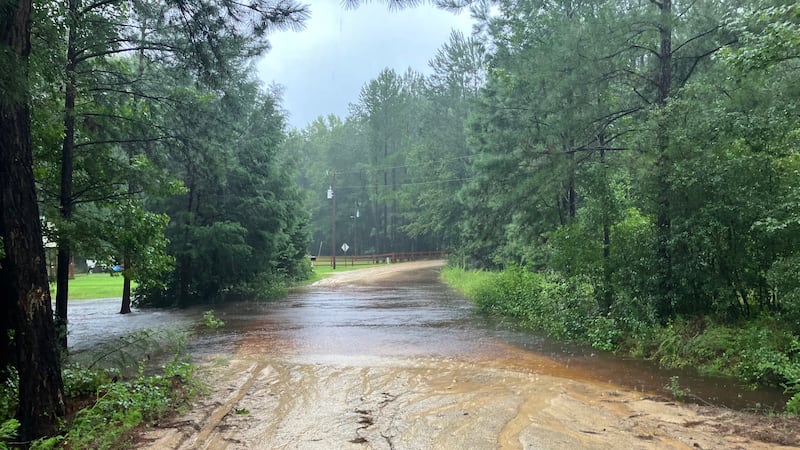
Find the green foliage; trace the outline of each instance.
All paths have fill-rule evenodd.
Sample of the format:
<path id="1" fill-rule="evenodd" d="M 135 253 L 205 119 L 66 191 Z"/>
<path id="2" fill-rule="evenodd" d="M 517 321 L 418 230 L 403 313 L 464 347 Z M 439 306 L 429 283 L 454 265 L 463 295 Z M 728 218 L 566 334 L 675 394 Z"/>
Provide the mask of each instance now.
<path id="1" fill-rule="evenodd" d="M 110 383 L 101 386 L 97 401 L 89 408 L 79 411 L 72 423 L 69 430 L 62 438 L 60 445 L 72 448 L 94 448 L 101 449 L 116 448 L 125 444 L 130 437 L 129 432 L 139 425 L 153 422 L 178 409 L 197 393 L 193 366 L 177 358 L 163 367 L 162 373 L 151 376 L 145 376 L 141 368 L 135 380 Z"/>
<path id="2" fill-rule="evenodd" d="M 754 321 L 735 324 L 716 323 L 707 318 L 675 319 L 662 326 L 654 319 L 653 310 L 631 301 L 617 301 L 608 315 L 600 313 L 594 301 L 590 284 L 585 281 L 568 280 L 551 273 L 534 273 L 516 265 L 502 272 L 467 271 L 454 267 L 443 270 L 443 280 L 474 300 L 480 311 L 517 318 L 521 324 L 543 331 L 556 338 L 583 342 L 603 351 L 626 352 L 638 357 L 654 359 L 664 368 L 696 368 L 702 373 L 735 377 L 749 384 L 783 387 L 791 394 L 800 390 L 800 337 L 795 333 L 793 324 L 774 318 L 764 317 Z M 678 398 L 691 394 L 674 379 L 666 388 Z M 789 412 L 798 406 L 796 394 L 786 407 Z"/>
<path id="3" fill-rule="evenodd" d="M 663 387 L 667 390 L 677 399 L 682 399 L 686 397 L 690 394 L 690 390 L 686 388 L 680 386 L 679 376 L 670 376 L 670 383 Z"/>
<path id="4" fill-rule="evenodd" d="M 8 450 L 9 448 L 7 444 L 8 441 L 11 441 L 16 438 L 18 427 L 19 429 L 20 424 L 18 420 L 12 418 L 0 422 L 0 450 Z"/>
<path id="5" fill-rule="evenodd" d="M 246 301 L 267 301 L 279 299 L 285 297 L 288 292 L 286 285 L 288 281 L 277 279 L 272 279 L 262 278 L 237 286 L 231 294 L 231 298 L 239 298 Z"/>
<path id="6" fill-rule="evenodd" d="M 186 337 L 184 331 L 175 329 L 163 329 L 157 330 L 145 329 L 140 331 L 116 337 L 105 342 L 93 348 L 91 352 L 73 355 L 70 367 L 76 369 L 74 376 L 80 387 L 80 381 L 88 379 L 90 384 L 104 377 L 100 368 L 112 371 L 108 376 L 129 376 L 136 373 L 142 360 L 156 360 L 170 354 L 179 354 L 183 353 Z"/>
<path id="7" fill-rule="evenodd" d="M 614 319 L 606 316 L 598 315 L 591 319 L 591 323 L 587 326 L 586 337 L 590 345 L 594 348 L 608 352 L 612 352 L 618 349 L 621 341 L 625 333 L 619 323 Z"/>
<path id="8" fill-rule="evenodd" d="M 730 16 L 724 25 L 740 36 L 741 45 L 736 47 L 727 47 L 722 54 L 726 61 L 741 70 L 751 70 L 755 68 L 771 68 L 780 63 L 788 60 L 797 59 L 800 46 L 800 8 L 795 4 L 771 4 L 765 1 L 766 5 L 760 3 L 755 7 L 751 7 L 744 10 L 739 14 Z"/>
<path id="9" fill-rule="evenodd" d="M 9 366 L 7 375 L 0 387 L 0 423 L 10 419 L 13 419 L 16 415 L 18 404 L 18 394 L 19 382 L 17 372 L 15 368 Z"/>
<path id="10" fill-rule="evenodd" d="M 447 284 L 460 292 L 470 298 L 474 298 L 478 290 L 492 282 L 493 278 L 497 276 L 496 272 L 483 271 L 479 270 L 468 271 L 461 267 L 449 265 L 441 271 L 441 277 Z"/>
<path id="11" fill-rule="evenodd" d="M 91 395 L 96 395 L 102 387 L 110 383 L 112 378 L 118 375 L 111 370 L 92 368 L 94 369 L 85 368 L 77 363 L 73 363 L 62 368 L 62 377 L 64 384 L 64 394 L 68 397 L 76 398 Z"/>
<path id="12" fill-rule="evenodd" d="M 796 389 L 800 380 L 800 338 L 796 335 L 784 324 L 773 319 L 760 319 L 760 320 L 735 326 L 707 323 L 701 320 L 685 321 L 674 321 L 658 330 L 658 348 L 650 355 L 665 367 L 695 367 L 702 372 L 734 376 L 752 385 L 766 385 Z"/>
<path id="13" fill-rule="evenodd" d="M 278 295 L 281 283 L 307 276 L 309 268 L 306 258 L 306 215 L 299 189 L 290 183 L 294 173 L 294 160 L 281 150 L 284 139 L 284 119 L 275 94 L 264 92 L 242 72 L 232 79 L 225 96 L 192 88 L 192 80 L 178 78 L 180 85 L 170 94 L 182 97 L 183 103 L 194 106 L 174 111 L 169 124 L 188 138 L 167 151 L 159 163 L 187 187 L 181 193 L 148 202 L 154 210 L 167 214 L 172 219 L 164 232 L 168 240 L 167 253 L 175 259 L 175 269 L 151 275 L 141 283 L 136 293 L 136 303 L 141 306 L 187 305 L 208 302 L 239 300 L 246 296 L 261 297 Z"/>
<path id="14" fill-rule="evenodd" d="M 797 276 L 800 271 L 800 255 L 793 255 L 789 257 L 780 258 L 772 265 L 767 273 L 766 278 L 770 285 L 775 289 L 781 314 L 785 318 L 787 323 L 795 325 L 794 331 L 800 334 L 800 281 Z"/>
<path id="15" fill-rule="evenodd" d="M 793 415 L 800 415 L 800 393 L 795 393 L 792 397 L 787 403 L 786 408 L 786 413 Z"/>
<path id="16" fill-rule="evenodd" d="M 473 298 L 480 310 L 491 313 L 505 315 L 517 318 L 526 326 L 544 331 L 555 338 L 577 340 L 584 340 L 592 319 L 598 310 L 594 300 L 592 286 L 582 279 L 566 279 L 554 273 L 541 274 L 532 272 L 525 268 L 517 266 L 512 266 L 495 277 L 475 289 Z"/>
<path id="17" fill-rule="evenodd" d="M 203 313 L 203 320 L 206 327 L 212 329 L 217 329 L 222 327 L 226 324 L 221 319 L 217 318 L 213 310 L 208 310 Z"/>

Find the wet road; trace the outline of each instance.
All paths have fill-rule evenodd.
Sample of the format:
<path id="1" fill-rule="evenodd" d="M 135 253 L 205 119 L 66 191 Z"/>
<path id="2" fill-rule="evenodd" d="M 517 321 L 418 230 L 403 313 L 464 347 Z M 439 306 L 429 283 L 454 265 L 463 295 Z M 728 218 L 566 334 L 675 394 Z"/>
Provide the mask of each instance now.
<path id="1" fill-rule="evenodd" d="M 469 303 L 437 282 L 439 263 L 418 264 L 363 272 L 342 273 L 330 281 L 291 295 L 286 301 L 269 304 L 242 304 L 216 309 L 226 328 L 197 340 L 193 352 L 203 355 L 213 394 L 184 417 L 143 434 L 139 447 L 163 449 L 253 449 L 270 448 L 303 449 L 374 448 L 378 449 L 609 448 L 776 448 L 735 432 L 737 417 L 729 412 L 655 401 L 644 383 L 655 375 L 627 375 L 633 386 L 604 379 L 615 370 L 600 358 L 573 348 L 548 349 L 547 341 L 515 332 L 476 315 Z M 638 382 L 645 386 L 644 394 L 633 390 Z"/>

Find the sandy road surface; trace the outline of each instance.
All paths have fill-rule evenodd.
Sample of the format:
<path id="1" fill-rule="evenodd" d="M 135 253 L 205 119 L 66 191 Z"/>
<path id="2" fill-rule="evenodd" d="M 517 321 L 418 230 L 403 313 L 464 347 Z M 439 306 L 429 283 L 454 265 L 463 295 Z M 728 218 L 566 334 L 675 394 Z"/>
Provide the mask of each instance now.
<path id="1" fill-rule="evenodd" d="M 204 368 L 212 387 L 211 394 L 187 414 L 144 432 L 138 441 L 138 448 L 165 449 L 564 449 L 650 449 L 677 448 L 725 449 L 790 448 L 778 445 L 797 443 L 799 430 L 790 423 L 716 409 L 670 403 L 642 393 L 628 391 L 613 385 L 574 380 L 520 368 L 511 361 L 428 357 L 390 356 L 274 351 L 255 342 L 259 337 L 244 335 L 233 354 L 210 354 Z M 390 280 L 413 282 L 416 272 L 435 270 L 440 262 L 401 264 L 338 274 L 310 288 L 310 296 L 316 290 L 332 290 L 368 286 L 373 289 Z M 546 358 L 528 354 L 528 358 Z"/>

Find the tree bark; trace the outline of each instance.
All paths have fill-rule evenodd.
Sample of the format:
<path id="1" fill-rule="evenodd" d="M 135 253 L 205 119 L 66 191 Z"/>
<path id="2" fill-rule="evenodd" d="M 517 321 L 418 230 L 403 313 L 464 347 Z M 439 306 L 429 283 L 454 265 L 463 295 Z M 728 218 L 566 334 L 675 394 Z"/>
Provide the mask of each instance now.
<path id="1" fill-rule="evenodd" d="M 658 118 L 656 142 L 657 148 L 656 174 L 657 190 L 657 253 L 659 260 L 659 300 L 657 306 L 660 317 L 665 318 L 670 316 L 674 313 L 673 296 L 673 281 L 670 245 L 671 235 L 670 201 L 670 186 L 668 178 L 671 170 L 671 164 L 668 153 L 669 147 L 669 132 L 666 118 L 662 116 Z M 661 108 L 665 107 L 671 94 L 673 57 L 672 52 L 672 0 L 663 0 L 656 4 L 660 10 L 660 23 L 659 27 L 660 35 L 658 88 L 657 105 Z"/>
<path id="2" fill-rule="evenodd" d="M 4 364 L 14 362 L 20 379 L 18 417 L 21 423 L 20 439 L 24 441 L 55 433 L 60 418 L 64 416 L 63 388 L 54 327 L 42 236 L 32 165 L 29 95 L 27 84 L 28 58 L 30 52 L 31 0 L 21 0 L 16 2 L 7 2 L 0 15 L 0 45 L 9 61 L 1 75 L 4 86 L 14 86 L 18 98 L 8 97 L 0 100 L 0 236 L 3 240 L 4 257 L 0 262 L 0 307 L 2 311 L 0 361 Z"/>
<path id="3" fill-rule="evenodd" d="M 603 287 L 602 298 L 600 306 L 601 310 L 605 313 L 609 312 L 613 301 L 612 282 L 611 252 L 610 217 L 612 205 L 611 204 L 609 184 L 607 173 L 607 162 L 605 156 L 605 137 L 602 132 L 598 138 L 598 144 L 600 147 L 600 161 L 602 170 L 603 196 L 603 210 L 602 214 L 603 228 Z"/>
<path id="4" fill-rule="evenodd" d="M 127 314 L 131 313 L 131 280 L 128 276 L 123 274 L 123 286 L 122 301 L 121 305 L 120 314 Z M 126 268 L 129 263 L 126 259 L 124 263 Z"/>
<path id="5" fill-rule="evenodd" d="M 70 0 L 68 13 L 69 21 L 65 92 L 64 125 L 65 132 L 62 145 L 60 192 L 60 214 L 62 219 L 65 223 L 71 219 L 73 207 L 73 159 L 75 140 L 76 63 L 77 53 L 75 39 L 79 0 Z M 60 236 L 58 240 L 57 272 L 56 277 L 56 324 L 59 346 L 62 352 L 66 353 L 67 346 L 68 294 L 69 278 L 69 264 L 71 260 L 71 244 L 66 236 Z"/>

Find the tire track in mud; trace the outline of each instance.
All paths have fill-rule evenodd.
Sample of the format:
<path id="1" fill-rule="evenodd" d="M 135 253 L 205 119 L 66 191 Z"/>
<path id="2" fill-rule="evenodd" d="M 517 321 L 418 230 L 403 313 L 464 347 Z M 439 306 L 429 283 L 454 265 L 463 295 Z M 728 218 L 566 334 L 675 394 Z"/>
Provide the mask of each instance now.
<path id="1" fill-rule="evenodd" d="M 358 342 L 357 352 L 332 345 L 294 346 L 273 340 L 267 332 L 277 321 L 238 336 L 235 355 L 207 355 L 210 361 L 202 365 L 212 387 L 209 397 L 182 418 L 144 433 L 136 448 L 228 450 L 251 449 L 414 449 L 594 449 L 617 448 L 644 449 L 751 449 L 783 447 L 754 440 L 736 430 L 741 416 L 729 411 L 655 401 L 645 393 L 629 391 L 614 385 L 575 378 L 570 368 L 541 356 L 495 345 L 503 354 L 474 357 L 370 355 L 368 348 L 371 342 Z M 338 280 L 353 284 L 355 271 Z M 338 328 L 330 327 L 331 339 L 337 336 Z M 387 268 L 381 268 L 380 277 L 390 276 Z"/>
<path id="2" fill-rule="evenodd" d="M 266 361 L 238 359 L 221 368 L 213 397 L 224 399 L 207 405 L 205 413 L 177 422 L 174 430 L 153 430 L 157 433 L 178 433 L 151 441 L 150 449 L 252 449 L 529 449 L 597 449 L 608 448 L 657 449 L 720 448 L 731 449 L 782 448 L 742 437 L 719 432 L 737 418 L 726 414 L 710 414 L 702 409 L 654 401 L 639 393 L 615 391 L 613 386 L 598 385 L 465 362 L 432 359 L 380 360 L 358 364 L 336 364 L 280 359 Z M 237 408 L 247 412 L 236 414 Z"/>

